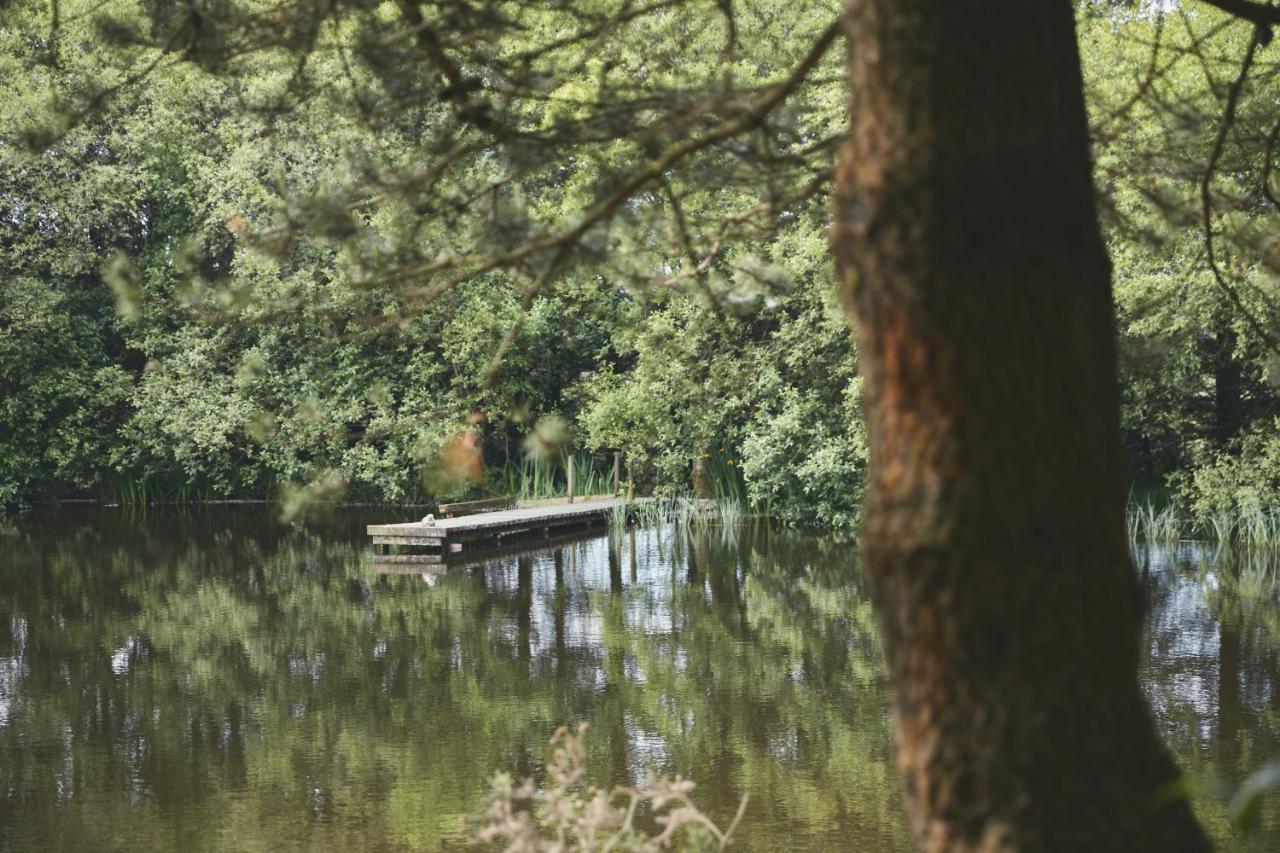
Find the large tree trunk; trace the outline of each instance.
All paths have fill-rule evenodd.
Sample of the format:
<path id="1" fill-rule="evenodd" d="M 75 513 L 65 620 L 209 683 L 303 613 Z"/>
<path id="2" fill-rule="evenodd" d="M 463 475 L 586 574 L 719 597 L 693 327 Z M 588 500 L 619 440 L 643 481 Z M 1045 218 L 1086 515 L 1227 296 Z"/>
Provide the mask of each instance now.
<path id="1" fill-rule="evenodd" d="M 835 245 L 845 296 L 859 339 L 872 456 L 863 544 L 893 681 L 899 762 L 921 844 L 926 850 L 1199 850 L 1208 847 L 1184 800 L 1170 790 L 1178 773 L 1158 738 L 1137 681 L 1142 601 L 1126 542 L 1109 267 L 1092 198 L 1081 80 L 1070 3 L 1024 1 L 850 0 L 848 14 L 853 124 L 840 169 Z"/>

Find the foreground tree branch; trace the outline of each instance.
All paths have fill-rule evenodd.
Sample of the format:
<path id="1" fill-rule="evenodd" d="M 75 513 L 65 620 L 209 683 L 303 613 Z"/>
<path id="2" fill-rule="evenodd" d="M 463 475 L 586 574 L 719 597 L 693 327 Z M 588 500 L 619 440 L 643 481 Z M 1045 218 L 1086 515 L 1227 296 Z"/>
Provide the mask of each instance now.
<path id="1" fill-rule="evenodd" d="M 462 268 L 464 273 L 424 287 L 422 296 L 433 298 L 468 277 L 490 270 L 511 267 L 536 254 L 575 246 L 591 228 L 607 220 L 640 191 L 661 180 L 666 173 L 690 155 L 746 133 L 760 124 L 804 81 L 825 55 L 839 34 L 839 23 L 832 23 L 815 41 L 810 50 L 785 78 L 741 112 L 699 135 L 688 138 L 668 148 L 645 167 L 630 174 L 614 189 L 586 210 L 570 225 L 495 255 L 482 252 L 470 255 L 440 257 L 428 263 L 402 271 L 400 275 L 407 278 L 421 277 L 428 279 L 441 271 Z"/>
<path id="2" fill-rule="evenodd" d="M 1280 24 L 1280 8 L 1248 0 L 1201 0 L 1206 3 L 1240 19 L 1267 26 Z"/>
<path id="3" fill-rule="evenodd" d="M 1229 91 L 1223 115 L 1209 159 L 1199 185 L 1205 257 L 1215 283 L 1228 297 L 1232 306 L 1245 320 L 1262 341 L 1274 352 L 1280 353 L 1280 342 L 1249 309 L 1236 286 L 1223 271 L 1216 254 L 1213 214 L 1212 182 L 1228 135 L 1235 122 L 1238 105 L 1258 49 L 1271 35 L 1263 26 L 1256 26 L 1250 40 L 1238 74 Z M 1272 137 L 1269 137 L 1261 180 L 1264 195 L 1270 196 L 1269 177 Z"/>

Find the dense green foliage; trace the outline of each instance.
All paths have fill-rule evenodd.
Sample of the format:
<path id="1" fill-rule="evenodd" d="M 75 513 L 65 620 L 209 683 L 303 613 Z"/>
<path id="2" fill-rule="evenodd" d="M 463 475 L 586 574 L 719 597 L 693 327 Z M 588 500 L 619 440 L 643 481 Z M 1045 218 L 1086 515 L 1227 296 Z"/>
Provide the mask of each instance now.
<path id="1" fill-rule="evenodd" d="M 1261 54 L 1255 80 L 1243 90 L 1236 118 L 1211 181 L 1216 258 L 1228 285 L 1239 294 L 1248 311 L 1243 313 L 1207 268 L 1200 192 L 1223 111 L 1223 96 L 1251 36 L 1250 28 L 1200 8 L 1194 16 L 1098 18 L 1083 21 L 1081 43 L 1097 146 L 1097 173 L 1108 228 L 1120 338 L 1123 430 L 1136 486 L 1167 486 L 1202 522 L 1215 512 L 1239 513 L 1280 502 L 1279 389 L 1275 383 L 1277 354 L 1257 329 L 1280 329 L 1274 249 L 1264 236 L 1274 212 L 1261 194 L 1259 152 L 1274 120 L 1277 62 L 1269 52 Z"/>
<path id="2" fill-rule="evenodd" d="M 133 501 L 288 496 L 304 485 L 319 495 L 377 502 L 510 488 L 510 477 L 439 478 L 441 451 L 472 431 L 489 469 L 517 470 L 534 424 L 563 416 L 569 445 L 607 460 L 619 448 L 643 489 L 687 490 L 694 459 L 714 458 L 759 508 L 796 522 L 842 527 L 855 523 L 865 453 L 854 347 L 833 293 L 820 192 L 772 214 L 770 227 L 719 238 L 711 226 L 764 194 L 732 149 L 711 152 L 670 176 L 571 261 L 556 266 L 554 287 L 534 287 L 521 267 L 479 269 L 430 297 L 382 284 L 388 258 L 417 262 L 422 245 L 462 235 L 461 250 L 571 219 L 652 152 L 586 108 L 607 73 L 628 75 L 615 91 L 623 100 L 708 87 L 723 67 L 763 80 L 796 60 L 832 9 L 811 10 L 783 28 L 776 2 L 744 4 L 760 26 L 737 31 L 744 59 L 725 66 L 720 22 L 700 30 L 659 14 L 607 44 L 616 72 L 575 55 L 551 97 L 504 102 L 505 118 L 541 130 L 583 121 L 558 158 L 551 142 L 531 143 L 520 186 L 498 203 L 503 170 L 481 151 L 408 207 L 404 197 L 353 218 L 362 171 L 399 170 L 443 144 L 444 107 L 426 100 L 415 110 L 394 104 L 395 76 L 364 58 L 351 72 L 389 118 L 371 123 L 352 100 L 296 92 L 299 70 L 288 54 L 247 51 L 232 74 L 208 57 L 162 63 L 138 83 L 128 78 L 157 52 L 124 30 L 148 25 L 127 2 L 107 10 L 65 2 L 56 32 L 43 3 L 14 3 L 0 21 L 0 505 L 75 495 Z M 1202 9 L 1176 27 L 1105 5 L 1082 5 L 1081 38 L 1115 273 L 1123 368 L 1124 431 L 1137 487 L 1173 487 L 1199 515 L 1280 502 L 1280 397 L 1270 380 L 1275 356 L 1204 268 L 1196 199 L 1224 86 L 1186 46 L 1233 58 L 1250 32 Z M 1256 316 L 1276 327 L 1270 249 L 1252 170 L 1277 92 L 1270 70 L 1247 89 L 1216 180 L 1225 262 Z M 845 107 L 834 59 L 776 123 L 808 141 L 839 137 Z M 495 202 L 485 217 L 459 210 L 490 184 Z M 310 74 L 339 73 L 340 55 L 312 55 Z M 672 39 L 670 51 L 641 56 L 638 37 Z M 1155 38 L 1164 44 L 1155 80 L 1145 83 Z M 282 228 L 277 246 L 243 238 Z M 643 285 L 656 269 L 668 287 Z M 706 243 L 716 263 L 696 263 Z M 581 141 L 584 125 L 602 141 Z"/>

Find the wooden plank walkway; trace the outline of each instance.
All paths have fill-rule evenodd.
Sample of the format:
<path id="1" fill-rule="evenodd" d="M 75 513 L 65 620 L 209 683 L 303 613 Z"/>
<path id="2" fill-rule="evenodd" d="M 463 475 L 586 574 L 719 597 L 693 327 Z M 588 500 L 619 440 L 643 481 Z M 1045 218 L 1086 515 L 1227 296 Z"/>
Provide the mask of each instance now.
<path id="1" fill-rule="evenodd" d="M 504 539 L 520 535 L 549 535 L 575 527 L 584 527 L 605 522 L 615 506 L 626 503 L 614 497 L 578 502 L 515 508 L 466 516 L 396 524 L 373 524 L 366 527 L 375 547 L 412 546 L 436 549 L 445 553 L 457 553 L 470 546 L 493 545 Z"/>

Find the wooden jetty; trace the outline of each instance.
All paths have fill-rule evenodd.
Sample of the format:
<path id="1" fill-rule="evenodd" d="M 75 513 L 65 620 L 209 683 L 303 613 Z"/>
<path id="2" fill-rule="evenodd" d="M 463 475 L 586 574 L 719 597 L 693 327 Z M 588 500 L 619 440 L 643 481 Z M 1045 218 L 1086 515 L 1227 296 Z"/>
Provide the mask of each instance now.
<path id="1" fill-rule="evenodd" d="M 376 550 L 389 553 L 392 548 L 414 547 L 428 549 L 442 553 L 459 553 L 466 549 L 494 546 L 515 537 L 549 536 L 604 523 L 617 506 L 626 502 L 612 497 L 578 502 L 529 506 L 462 516 L 396 524 L 374 524 L 366 526 Z"/>

